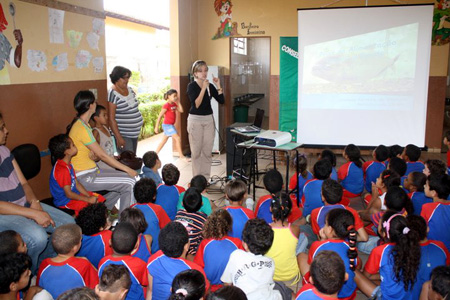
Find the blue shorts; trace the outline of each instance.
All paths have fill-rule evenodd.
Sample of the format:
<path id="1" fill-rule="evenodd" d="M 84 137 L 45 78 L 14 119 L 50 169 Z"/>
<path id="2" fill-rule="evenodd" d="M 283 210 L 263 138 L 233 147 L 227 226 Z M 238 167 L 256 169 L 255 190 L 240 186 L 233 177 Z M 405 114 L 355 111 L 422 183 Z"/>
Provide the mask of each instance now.
<path id="1" fill-rule="evenodd" d="M 177 132 L 175 126 L 171 124 L 162 124 L 162 127 L 165 135 L 170 137 L 171 136 L 175 134 L 177 134 Z"/>

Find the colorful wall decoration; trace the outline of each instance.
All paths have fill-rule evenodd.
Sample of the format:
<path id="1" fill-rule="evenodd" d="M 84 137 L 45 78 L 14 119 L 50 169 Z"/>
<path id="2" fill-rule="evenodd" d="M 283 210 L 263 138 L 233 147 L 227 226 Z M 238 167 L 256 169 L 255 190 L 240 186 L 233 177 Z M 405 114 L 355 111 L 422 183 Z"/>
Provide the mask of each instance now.
<path id="1" fill-rule="evenodd" d="M 237 29 L 237 22 L 232 22 L 232 2 L 229 0 L 214 0 L 214 7 L 215 11 L 220 18 L 220 25 L 217 30 L 216 34 L 212 38 L 213 40 L 221 38 L 226 38 L 235 36 L 239 36 Z"/>
<path id="2" fill-rule="evenodd" d="M 444 45 L 450 42 L 450 0 L 436 0 L 434 13 L 433 20 L 432 45 Z"/>

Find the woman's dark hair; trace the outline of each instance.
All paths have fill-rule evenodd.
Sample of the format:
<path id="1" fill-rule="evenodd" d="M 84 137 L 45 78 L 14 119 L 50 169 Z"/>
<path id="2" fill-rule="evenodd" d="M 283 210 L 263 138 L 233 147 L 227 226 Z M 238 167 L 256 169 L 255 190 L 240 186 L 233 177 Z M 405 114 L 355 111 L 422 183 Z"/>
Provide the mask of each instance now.
<path id="1" fill-rule="evenodd" d="M 87 90 L 82 90 L 84 91 L 79 91 L 76 95 L 73 102 L 74 103 L 74 107 L 77 112 L 76 116 L 72 121 L 66 128 L 66 132 L 68 135 L 73 125 L 78 118 L 89 110 L 91 104 L 92 105 L 95 101 L 95 96 L 91 91 Z"/>
<path id="2" fill-rule="evenodd" d="M 285 220 L 287 220 L 292 208 L 292 203 L 288 195 L 284 192 L 280 192 L 275 195 L 272 195 L 271 206 L 272 216 L 274 221 L 280 221 L 284 223 Z"/>
<path id="3" fill-rule="evenodd" d="M 205 291 L 205 279 L 202 273 L 197 270 L 193 269 L 188 269 L 177 274 L 172 282 L 171 294 L 168 300 L 199 300 L 204 295 Z"/>
<path id="4" fill-rule="evenodd" d="M 177 90 L 173 89 L 169 89 L 165 94 L 164 92 L 164 99 L 167 100 L 170 95 L 174 94 L 178 94 Z"/>
<path id="5" fill-rule="evenodd" d="M 388 189 L 393 186 L 400 186 L 401 182 L 401 179 L 399 175 L 394 171 L 387 169 L 385 170 L 383 170 L 381 174 L 380 174 L 383 185 Z"/>
<path id="6" fill-rule="evenodd" d="M 75 220 L 77 225 L 82 229 L 82 234 L 90 236 L 100 232 L 100 229 L 106 225 L 107 221 L 107 206 L 103 203 L 96 203 L 87 206 L 81 210 Z"/>
<path id="7" fill-rule="evenodd" d="M 394 245 L 390 255 L 392 256 L 394 264 L 394 273 L 397 280 L 403 282 L 405 291 L 413 288 L 417 276 L 421 258 L 421 251 L 419 235 L 415 230 L 411 229 L 406 218 L 395 211 L 389 210 L 383 215 L 381 220 L 382 226 L 382 231 L 385 232 L 389 242 L 394 243 Z"/>
<path id="8" fill-rule="evenodd" d="M 425 164 L 428 168 L 430 172 L 430 174 L 446 174 L 447 170 L 447 166 L 446 165 L 442 160 L 434 159 L 430 159 L 426 161 Z"/>
<path id="9" fill-rule="evenodd" d="M 418 192 L 424 192 L 424 187 L 426 183 L 427 177 L 426 175 L 421 172 L 410 172 L 412 179 L 410 183 L 412 185 L 416 188 Z"/>
<path id="10" fill-rule="evenodd" d="M 413 205 L 410 199 L 406 193 L 401 187 L 397 186 L 392 186 L 387 189 L 387 191 L 385 197 L 385 204 L 387 208 L 398 212 L 402 211 L 402 209 L 405 209 L 408 214 L 412 214 L 413 212 Z"/>
<path id="11" fill-rule="evenodd" d="M 383 162 L 388 159 L 389 155 L 389 149 L 384 145 L 379 145 L 375 150 L 375 157 L 378 162 Z"/>
<path id="12" fill-rule="evenodd" d="M 360 168 L 362 167 L 361 154 L 359 147 L 353 144 L 349 144 L 345 147 L 344 151 L 348 158 L 351 162 L 355 163 L 356 166 Z"/>
<path id="13" fill-rule="evenodd" d="M 131 78 L 132 73 L 130 70 L 124 67 L 120 66 L 115 66 L 117 67 L 114 67 L 110 75 L 109 76 L 111 80 L 111 81 L 114 85 L 119 79 L 125 77 L 123 76 L 129 75 Z"/>
<path id="14" fill-rule="evenodd" d="M 120 221 L 123 222 L 128 222 L 133 225 L 137 232 L 139 233 L 143 233 L 147 230 L 148 224 L 142 211 L 136 208 L 133 208 L 129 207 L 127 208 L 121 212 L 120 217 Z"/>
<path id="15" fill-rule="evenodd" d="M 338 238 L 343 240 L 348 239 L 349 243 L 349 249 L 347 254 L 350 262 L 350 268 L 354 271 L 356 267 L 356 260 L 357 256 L 356 245 L 357 233 L 355 227 L 355 219 L 352 213 L 345 209 L 335 208 L 337 209 L 330 210 L 327 215 L 327 222 L 331 229 L 332 227 Z"/>
<path id="16" fill-rule="evenodd" d="M 192 213 L 197 212 L 202 206 L 202 196 L 200 192 L 195 188 L 193 187 L 189 187 L 184 194 L 182 202 L 183 202 L 183 206 L 186 210 L 187 212 Z"/>
<path id="17" fill-rule="evenodd" d="M 389 150 L 389 158 L 391 159 L 400 155 L 403 153 L 403 147 L 399 146 L 401 145 L 394 144 L 396 145 L 393 145 L 388 148 Z"/>
<path id="18" fill-rule="evenodd" d="M 231 231 L 232 227 L 232 218 L 228 211 L 224 209 L 219 209 L 212 212 L 208 217 L 204 225 L 203 234 L 204 239 L 208 239 L 211 238 L 216 239 L 220 239 L 224 237 Z"/>
<path id="19" fill-rule="evenodd" d="M 314 176 L 316 179 L 323 180 L 329 178 L 332 172 L 332 165 L 328 159 L 321 159 L 323 160 L 319 160 L 314 164 L 313 169 Z"/>
<path id="20" fill-rule="evenodd" d="M 239 288 L 235 286 L 225 286 L 212 293 L 208 294 L 206 300 L 247 300 L 246 294 Z"/>
<path id="21" fill-rule="evenodd" d="M 324 149 L 321 153 L 320 155 L 320 159 L 324 159 L 324 158 L 329 160 L 332 165 L 332 167 L 336 167 L 336 156 L 332 150 L 328 149 Z"/>

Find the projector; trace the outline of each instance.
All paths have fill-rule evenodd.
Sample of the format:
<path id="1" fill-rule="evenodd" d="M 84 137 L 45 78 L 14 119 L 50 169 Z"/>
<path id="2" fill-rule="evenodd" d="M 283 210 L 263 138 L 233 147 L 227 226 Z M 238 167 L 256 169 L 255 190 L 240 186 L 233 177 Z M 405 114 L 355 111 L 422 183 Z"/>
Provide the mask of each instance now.
<path id="1" fill-rule="evenodd" d="M 272 130 L 268 130 L 259 134 L 254 138 L 254 142 L 260 145 L 262 145 L 272 147 L 276 147 L 290 142 L 292 138 L 291 134 L 288 132 L 284 132 Z"/>

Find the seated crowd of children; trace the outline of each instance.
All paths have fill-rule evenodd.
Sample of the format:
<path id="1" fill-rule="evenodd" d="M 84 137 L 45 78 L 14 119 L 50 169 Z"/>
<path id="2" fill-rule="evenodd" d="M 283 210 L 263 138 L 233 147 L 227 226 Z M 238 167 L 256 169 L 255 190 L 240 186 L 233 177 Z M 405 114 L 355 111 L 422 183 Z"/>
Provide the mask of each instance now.
<path id="1" fill-rule="evenodd" d="M 336 171 L 336 157 L 332 151 L 324 150 L 313 167 L 308 170 L 306 155 L 297 156 L 299 168 L 288 183 L 291 193 L 286 193 L 282 176 L 276 169 L 267 171 L 263 181 L 268 194 L 260 198 L 254 207 L 245 207 L 248 185 L 236 178 L 227 183 L 224 192 L 228 205 L 218 209 L 203 193 L 207 185 L 207 179 L 200 175 L 193 177 L 187 189 L 177 185 L 181 173 L 173 163 L 164 165 L 160 176 L 161 163 L 155 151 L 144 154 L 144 172 L 134 187 L 135 204 L 121 211 L 113 227 L 110 221 L 112 209 L 101 195 L 88 191 L 78 182 L 70 162 L 77 150 L 68 135 L 58 135 L 50 140 L 49 148 L 56 161 L 49 181 L 56 207 L 73 209 L 76 223 L 57 227 L 51 237 L 51 244 L 56 254 L 33 267 L 22 237 L 13 230 L 0 232 L 0 297 L 7 299 L 98 299 L 106 300 L 143 299 L 355 299 L 358 290 L 371 299 L 448 299 L 450 291 L 450 233 L 450 179 L 446 164 L 439 160 L 420 161 L 420 149 L 414 145 L 388 147 L 380 145 L 372 152 L 373 160 L 363 162 L 359 148 L 351 143 L 344 150 L 343 156 L 346 162 Z M 365 208 L 358 211 L 351 207 L 358 197 Z M 360 258 L 361 254 L 368 254 L 366 263 Z"/>

